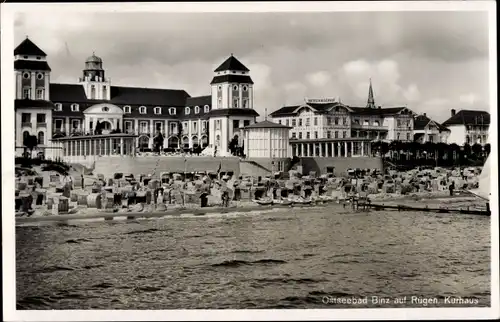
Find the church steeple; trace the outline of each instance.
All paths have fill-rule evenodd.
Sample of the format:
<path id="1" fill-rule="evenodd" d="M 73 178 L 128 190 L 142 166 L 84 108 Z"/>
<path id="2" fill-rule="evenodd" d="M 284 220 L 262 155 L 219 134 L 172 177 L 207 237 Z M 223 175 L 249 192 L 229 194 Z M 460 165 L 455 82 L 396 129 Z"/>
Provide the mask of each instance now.
<path id="1" fill-rule="evenodd" d="M 373 91 L 372 86 L 371 78 L 370 77 L 370 82 L 369 89 L 367 105 L 366 107 L 369 108 L 376 108 L 375 103 Z"/>

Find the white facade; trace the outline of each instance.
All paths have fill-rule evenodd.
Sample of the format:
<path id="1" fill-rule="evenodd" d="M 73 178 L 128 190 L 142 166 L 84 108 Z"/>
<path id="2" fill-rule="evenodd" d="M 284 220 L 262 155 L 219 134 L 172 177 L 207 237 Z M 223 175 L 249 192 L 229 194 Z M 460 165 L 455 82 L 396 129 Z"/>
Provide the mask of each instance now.
<path id="1" fill-rule="evenodd" d="M 289 128 L 250 128 L 245 130 L 245 155 L 249 158 L 290 158 L 291 152 L 291 148 L 289 142 Z"/>
<path id="2" fill-rule="evenodd" d="M 425 128 L 420 130 L 414 130 L 414 135 L 420 134 L 419 138 L 416 142 L 423 143 L 431 142 L 434 143 L 448 143 L 448 139 L 450 135 L 451 131 L 440 130 L 438 126 L 432 121 L 427 124 Z"/>
<path id="3" fill-rule="evenodd" d="M 52 137 L 52 125 L 51 121 L 52 117 L 52 110 L 49 108 L 17 108 L 15 114 L 15 136 L 16 148 L 19 148 L 23 146 L 24 136 L 29 135 L 36 136 L 38 140 L 38 146 L 36 147 L 45 148 L 52 147 L 51 141 Z M 16 154 L 22 154 L 22 150 L 16 149 Z"/>
<path id="4" fill-rule="evenodd" d="M 390 141 L 413 141 L 414 134 L 413 123 L 413 114 L 398 114 L 396 115 L 392 115 L 384 118 L 383 125 L 386 126 L 388 131 L 386 139 Z"/>

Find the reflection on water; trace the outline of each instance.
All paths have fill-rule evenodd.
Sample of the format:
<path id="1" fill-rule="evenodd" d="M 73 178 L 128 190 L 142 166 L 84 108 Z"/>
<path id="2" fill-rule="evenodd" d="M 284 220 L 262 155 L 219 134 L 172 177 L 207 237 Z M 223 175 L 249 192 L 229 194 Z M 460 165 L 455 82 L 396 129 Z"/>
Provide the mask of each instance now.
<path id="1" fill-rule="evenodd" d="M 117 309 L 324 308 L 347 307 L 322 303 L 325 297 L 398 296 L 418 296 L 442 299 L 448 296 L 459 296 L 479 299 L 479 306 L 490 306 L 490 218 L 459 215 L 392 212 L 343 213 L 334 207 L 290 210 L 259 214 L 226 214 L 217 216 L 67 224 L 16 228 L 17 284 L 17 309 Z M 377 306 L 372 303 L 364 306 Z"/>

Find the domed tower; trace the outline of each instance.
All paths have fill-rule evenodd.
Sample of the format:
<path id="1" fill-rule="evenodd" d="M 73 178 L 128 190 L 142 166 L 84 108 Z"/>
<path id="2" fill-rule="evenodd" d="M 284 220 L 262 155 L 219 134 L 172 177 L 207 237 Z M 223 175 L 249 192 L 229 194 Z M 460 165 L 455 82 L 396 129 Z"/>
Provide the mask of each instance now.
<path id="1" fill-rule="evenodd" d="M 88 99 L 103 100 L 110 100 L 110 92 L 111 88 L 110 83 L 110 79 L 105 79 L 105 72 L 103 68 L 103 62 L 101 58 L 97 56 L 93 52 L 92 56 L 88 57 L 85 62 L 85 68 L 83 71 L 83 77 L 80 79 L 80 83 L 83 85 Z"/>

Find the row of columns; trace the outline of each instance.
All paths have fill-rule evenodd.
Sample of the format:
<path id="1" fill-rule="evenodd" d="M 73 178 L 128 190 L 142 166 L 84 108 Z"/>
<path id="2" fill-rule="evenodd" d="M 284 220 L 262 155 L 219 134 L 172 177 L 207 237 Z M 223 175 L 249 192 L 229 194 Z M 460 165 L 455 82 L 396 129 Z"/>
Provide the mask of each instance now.
<path id="1" fill-rule="evenodd" d="M 133 155 L 135 152 L 135 138 L 131 137 L 123 138 L 113 138 L 98 138 L 84 139 L 70 140 L 63 142 L 63 156 L 79 156 L 102 155 Z M 115 145 L 118 149 L 117 151 L 113 150 Z"/>
<path id="2" fill-rule="evenodd" d="M 370 142 L 362 141 L 353 141 L 349 142 L 335 142 L 313 143 L 292 143 L 292 155 L 302 157 L 347 157 L 356 155 L 359 156 L 370 156 L 371 150 L 370 146 Z M 355 144 L 359 144 L 360 146 L 359 150 L 355 148 Z"/>

